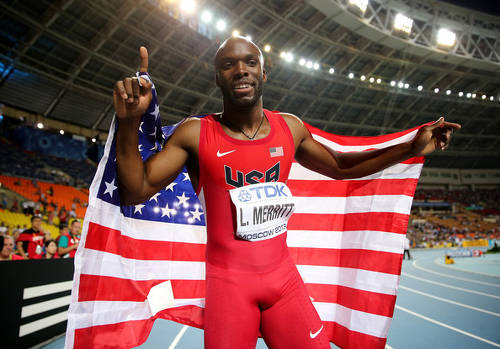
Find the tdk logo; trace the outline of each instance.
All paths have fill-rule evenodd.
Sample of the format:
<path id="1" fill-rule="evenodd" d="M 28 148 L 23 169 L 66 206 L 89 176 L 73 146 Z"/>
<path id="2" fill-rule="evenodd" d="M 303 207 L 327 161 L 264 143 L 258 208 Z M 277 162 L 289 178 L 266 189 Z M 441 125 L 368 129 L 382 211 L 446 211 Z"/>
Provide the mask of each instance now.
<path id="1" fill-rule="evenodd" d="M 285 197 L 289 197 L 289 195 L 288 194 L 284 192 L 285 186 L 284 184 L 275 184 L 273 185 L 269 185 L 261 186 L 253 188 L 249 188 L 249 190 L 253 192 L 257 197 L 257 199 L 266 198 Z"/>
<path id="2" fill-rule="evenodd" d="M 238 198 L 240 202 L 247 202 L 251 200 L 252 199 L 252 195 L 246 190 L 243 190 L 239 193 Z"/>

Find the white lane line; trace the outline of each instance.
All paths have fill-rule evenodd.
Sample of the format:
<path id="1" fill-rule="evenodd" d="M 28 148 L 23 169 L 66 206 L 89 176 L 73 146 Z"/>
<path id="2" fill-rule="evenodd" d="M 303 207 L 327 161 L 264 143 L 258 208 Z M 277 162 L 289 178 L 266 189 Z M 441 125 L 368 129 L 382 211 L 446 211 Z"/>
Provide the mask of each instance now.
<path id="1" fill-rule="evenodd" d="M 184 334 L 187 330 L 189 326 L 185 325 L 184 325 L 168 348 L 169 349 L 174 349 Z"/>
<path id="2" fill-rule="evenodd" d="M 398 305 L 394 306 L 400 310 L 425 320 L 446 328 L 452 330 L 470 337 L 475 339 L 500 348 L 500 344 L 486 339 L 465 331 L 444 323 L 428 317 L 405 308 Z"/>
<path id="3" fill-rule="evenodd" d="M 414 275 L 409 274 L 405 272 L 402 272 L 401 275 L 405 275 L 405 276 L 419 280 L 425 282 L 445 287 L 462 291 L 479 295 L 493 298 L 498 299 L 500 299 L 500 296 L 498 296 L 491 294 L 472 290 L 455 286 L 448 285 L 443 283 L 433 281 L 418 277 Z"/>
<path id="4" fill-rule="evenodd" d="M 500 314 L 490 311 L 472 306 L 444 298 L 427 293 L 420 291 L 407 287 L 400 285 L 399 288 L 415 293 L 428 297 L 452 304 L 460 306 L 477 311 L 485 313 L 491 315 L 495 316 L 500 317 Z"/>
<path id="5" fill-rule="evenodd" d="M 479 275 L 496 278 L 500 278 L 500 276 L 475 271 L 471 271 L 467 270 L 451 265 L 445 265 L 438 262 L 438 260 L 441 258 L 438 258 L 434 260 L 434 263 L 443 267 L 451 269 L 462 272 Z M 499 287 L 500 287 L 500 286 L 496 286 Z"/>
<path id="6" fill-rule="evenodd" d="M 417 265 L 416 260 L 414 260 L 412 264 L 416 268 L 423 271 L 430 273 L 455 279 L 474 283 L 490 286 L 496 287 L 500 287 L 500 285 L 498 284 L 491 283 L 480 281 L 454 276 L 429 270 L 424 268 Z M 460 269 L 454 268 L 453 269 L 461 271 L 464 271 Z M 445 267 L 445 266 L 438 264 L 439 265 L 443 267 Z"/>

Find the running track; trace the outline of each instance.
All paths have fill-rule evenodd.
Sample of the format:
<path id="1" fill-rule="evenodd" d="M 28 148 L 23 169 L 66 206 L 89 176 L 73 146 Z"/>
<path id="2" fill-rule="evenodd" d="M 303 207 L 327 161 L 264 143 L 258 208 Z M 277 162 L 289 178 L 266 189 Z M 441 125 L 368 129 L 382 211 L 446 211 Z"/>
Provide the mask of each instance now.
<path id="1" fill-rule="evenodd" d="M 435 250 L 412 251 L 413 261 L 403 261 L 403 269 L 393 322 L 388 337 L 387 348 L 400 349 L 443 348 L 464 349 L 500 348 L 500 277 L 471 272 L 449 267 L 436 261 L 443 258 L 443 251 Z M 198 329 L 163 320 L 157 320 L 147 342 L 137 348 L 144 349 L 162 348 L 193 349 L 203 348 L 203 331 Z M 487 256 L 496 259 L 488 265 L 489 270 L 481 270 L 481 272 L 499 275 L 500 261 L 499 256 Z M 59 338 L 42 348 L 46 349 L 63 349 L 64 338 Z M 260 338 L 256 349 L 268 348 Z"/>

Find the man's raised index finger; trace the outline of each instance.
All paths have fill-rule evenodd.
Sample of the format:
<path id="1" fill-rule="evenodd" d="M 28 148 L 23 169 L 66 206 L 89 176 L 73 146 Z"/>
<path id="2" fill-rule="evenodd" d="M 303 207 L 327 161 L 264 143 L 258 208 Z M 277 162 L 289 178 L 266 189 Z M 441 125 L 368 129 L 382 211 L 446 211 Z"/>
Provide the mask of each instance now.
<path id="1" fill-rule="evenodd" d="M 147 72 L 148 68 L 148 52 L 146 48 L 147 47 L 141 46 L 140 49 L 140 55 L 141 59 L 140 68 L 140 72 Z"/>

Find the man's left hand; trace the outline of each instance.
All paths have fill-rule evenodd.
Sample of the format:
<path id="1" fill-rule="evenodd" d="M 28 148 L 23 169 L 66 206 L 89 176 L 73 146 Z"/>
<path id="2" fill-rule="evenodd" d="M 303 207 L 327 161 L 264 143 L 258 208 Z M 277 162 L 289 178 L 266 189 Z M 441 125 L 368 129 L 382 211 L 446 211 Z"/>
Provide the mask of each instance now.
<path id="1" fill-rule="evenodd" d="M 461 128 L 461 125 L 456 123 L 446 122 L 442 116 L 437 121 L 430 125 L 420 128 L 417 134 L 411 143 L 413 156 L 421 156 L 429 154 L 438 149 L 444 150 L 448 147 L 453 131 Z"/>

